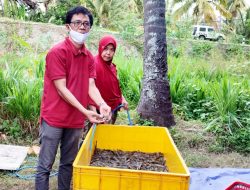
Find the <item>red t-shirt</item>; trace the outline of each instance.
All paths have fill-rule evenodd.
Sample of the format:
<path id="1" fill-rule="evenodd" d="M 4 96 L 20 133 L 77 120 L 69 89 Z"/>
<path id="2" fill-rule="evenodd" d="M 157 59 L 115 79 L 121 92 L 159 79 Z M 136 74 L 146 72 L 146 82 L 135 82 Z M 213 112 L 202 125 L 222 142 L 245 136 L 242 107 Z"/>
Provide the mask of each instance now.
<path id="1" fill-rule="evenodd" d="M 89 78 L 94 78 L 96 77 L 94 60 L 92 54 L 87 50 L 85 46 L 80 49 L 76 49 L 72 42 L 67 37 L 64 41 L 54 46 L 48 53 L 46 57 L 46 65 L 44 79 L 44 88 L 41 107 L 41 119 L 43 119 L 50 125 L 55 127 L 68 128 L 79 128 L 83 127 L 85 116 L 77 109 L 65 101 L 58 93 L 53 81 L 59 79 L 66 78 L 66 86 L 81 104 L 85 107 L 87 106 L 88 102 Z"/>

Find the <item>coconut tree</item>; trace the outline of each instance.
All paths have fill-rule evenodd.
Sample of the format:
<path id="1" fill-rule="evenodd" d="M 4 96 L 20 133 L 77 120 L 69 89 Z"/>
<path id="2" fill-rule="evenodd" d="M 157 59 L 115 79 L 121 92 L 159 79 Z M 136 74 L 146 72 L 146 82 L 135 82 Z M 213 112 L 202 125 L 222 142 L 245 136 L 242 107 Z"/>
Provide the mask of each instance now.
<path id="1" fill-rule="evenodd" d="M 229 0 L 227 6 L 228 4 L 228 8 L 230 12 L 234 18 L 238 16 L 239 14 L 242 24 L 242 25 L 245 31 L 246 31 L 246 29 L 242 13 L 247 8 L 245 0 Z"/>
<path id="2" fill-rule="evenodd" d="M 166 34 L 165 11 L 165 0 L 144 0 L 144 60 L 142 86 L 141 96 L 137 110 L 140 116 L 144 119 L 150 119 L 154 121 L 156 125 L 165 126 L 171 126 L 175 124 L 174 119 L 172 112 L 172 104 L 170 96 L 170 88 L 169 83 L 167 78 L 167 74 L 168 66 L 167 68 L 166 39 Z"/>
<path id="3" fill-rule="evenodd" d="M 96 24 L 100 26 L 107 27 L 113 25 L 115 25 L 115 22 L 118 21 L 124 17 L 128 11 L 127 6 L 127 0 L 81 0 L 81 3 L 85 5 L 86 7 L 90 9 L 94 16 L 96 21 Z"/>
<path id="4" fill-rule="evenodd" d="M 25 16 L 25 7 L 26 7 L 31 10 L 35 10 L 38 6 L 37 2 L 30 0 L 4 0 L 3 3 L 2 7 L 2 11 L 3 15 L 7 17 L 11 17 L 15 18 L 20 16 L 23 17 Z M 0 0 L 0 1 L 2 5 L 2 0 Z"/>
<path id="5" fill-rule="evenodd" d="M 191 12 L 195 19 L 196 23 L 201 21 L 202 20 L 203 20 L 208 24 L 212 25 L 217 26 L 216 22 L 217 18 L 215 10 L 216 8 L 220 13 L 221 15 L 227 18 L 231 17 L 230 11 L 226 10 L 226 1 L 224 0 L 173 0 L 173 6 L 179 3 L 181 6 L 174 12 L 173 16 L 174 20 L 179 20 L 183 15 L 189 13 L 187 12 Z"/>
<path id="6" fill-rule="evenodd" d="M 242 11 L 246 9 L 247 5 L 246 7 L 246 3 L 245 0 L 229 0 L 227 5 L 230 12 L 231 12 L 233 17 L 236 17 L 238 13 L 241 15 L 242 15 Z"/>

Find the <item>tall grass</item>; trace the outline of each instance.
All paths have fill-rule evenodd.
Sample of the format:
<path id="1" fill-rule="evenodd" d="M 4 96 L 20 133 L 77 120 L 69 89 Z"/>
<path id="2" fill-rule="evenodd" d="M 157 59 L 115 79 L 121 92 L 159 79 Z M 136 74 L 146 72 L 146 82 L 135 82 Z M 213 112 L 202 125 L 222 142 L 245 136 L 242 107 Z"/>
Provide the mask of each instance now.
<path id="1" fill-rule="evenodd" d="M 20 125 L 23 124 L 23 131 L 28 134 L 35 135 L 38 131 L 33 129 L 37 126 L 40 109 L 41 92 L 42 88 L 43 80 L 43 75 L 44 61 L 44 56 L 42 55 L 35 56 L 34 54 L 27 54 L 22 57 L 17 57 L 7 53 L 0 60 L 0 76 L 3 80 L 2 79 L 0 84 L 1 92 L 1 101 L 4 112 L 1 113 L 1 119 L 11 120 L 15 121 L 15 126 L 18 121 Z M 18 117 L 18 120 L 14 119 Z"/>
<path id="2" fill-rule="evenodd" d="M 130 105 L 131 108 L 135 108 L 138 102 L 139 102 L 141 86 L 141 80 L 143 73 L 142 69 L 142 65 L 143 61 L 142 62 L 142 57 L 133 55 L 131 52 L 126 52 L 120 48 L 118 48 L 115 55 L 114 62 L 117 66 L 119 79 L 121 88 L 124 96 L 129 101 Z"/>
<path id="3" fill-rule="evenodd" d="M 218 117 L 213 121 L 219 120 L 217 121 L 220 123 L 225 124 L 228 130 L 232 135 L 232 128 L 234 124 L 238 126 L 238 127 L 242 127 L 242 126 L 241 122 L 237 118 L 237 112 L 236 114 L 237 108 L 237 98 L 239 95 L 239 86 L 233 84 L 227 75 L 225 75 L 223 79 L 219 82 L 210 84 L 210 89 L 211 89 L 210 93 L 213 98 Z"/>
<path id="4" fill-rule="evenodd" d="M 250 139 L 250 118 L 250 108 L 250 93 L 249 88 L 250 78 L 249 71 L 245 66 L 247 63 L 236 62 L 234 58 L 230 61 L 222 59 L 218 60 L 207 60 L 199 58 L 181 57 L 176 58 L 176 57 L 169 56 L 168 60 L 169 66 L 169 74 L 171 93 L 172 99 L 176 113 L 180 115 L 185 119 L 190 119 L 201 120 L 207 123 L 207 129 L 211 130 L 217 136 L 220 143 L 229 148 L 236 149 L 242 152 L 250 152 L 248 147 L 249 143 L 238 143 Z"/>

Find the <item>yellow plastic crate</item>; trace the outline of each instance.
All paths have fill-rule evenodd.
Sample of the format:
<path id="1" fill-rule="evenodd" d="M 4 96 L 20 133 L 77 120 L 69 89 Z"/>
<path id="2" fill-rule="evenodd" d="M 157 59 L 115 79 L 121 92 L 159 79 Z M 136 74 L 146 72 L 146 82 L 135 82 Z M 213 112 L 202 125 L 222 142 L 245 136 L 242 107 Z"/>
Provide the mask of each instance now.
<path id="1" fill-rule="evenodd" d="M 93 132 L 93 128 L 89 131 L 73 164 L 73 189 L 76 190 L 188 190 L 189 186 L 190 174 L 186 165 L 172 139 L 167 128 L 161 127 L 130 126 L 98 125 L 94 134 Z M 169 172 L 158 172 L 142 170 L 138 170 L 122 169 L 106 167 L 99 167 L 89 166 L 95 148 L 103 149 L 129 151 L 137 151 L 149 153 L 160 152 L 164 154 Z"/>

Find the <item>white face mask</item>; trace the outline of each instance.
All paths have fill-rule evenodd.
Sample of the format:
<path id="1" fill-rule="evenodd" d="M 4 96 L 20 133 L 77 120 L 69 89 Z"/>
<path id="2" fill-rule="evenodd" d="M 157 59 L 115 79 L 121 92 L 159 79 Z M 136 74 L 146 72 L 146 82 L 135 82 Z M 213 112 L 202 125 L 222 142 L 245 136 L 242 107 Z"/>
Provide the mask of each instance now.
<path id="1" fill-rule="evenodd" d="M 70 30 L 69 34 L 73 41 L 76 43 L 81 45 L 84 44 L 84 43 L 88 37 L 89 36 L 89 32 L 87 33 L 85 33 L 83 34 L 75 31 L 70 28 Z"/>

